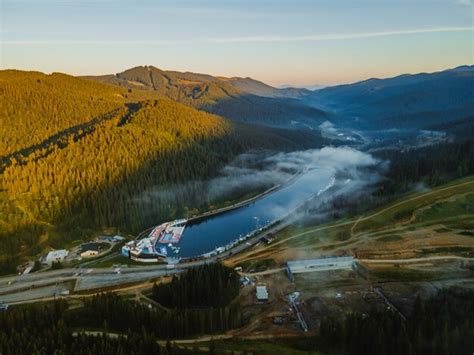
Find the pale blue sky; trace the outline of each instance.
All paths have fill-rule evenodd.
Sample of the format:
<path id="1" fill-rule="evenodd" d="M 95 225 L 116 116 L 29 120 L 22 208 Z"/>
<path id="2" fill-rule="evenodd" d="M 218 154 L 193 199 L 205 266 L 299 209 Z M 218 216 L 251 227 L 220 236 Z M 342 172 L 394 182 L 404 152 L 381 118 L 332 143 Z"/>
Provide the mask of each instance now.
<path id="1" fill-rule="evenodd" d="M 354 81 L 371 77 L 384 77 L 407 72 L 434 71 L 464 64 L 473 64 L 474 52 L 474 13 L 472 0 L 295 0 L 282 1 L 254 0 L 168 0 L 1 0 L 1 67 L 45 71 L 60 71 L 76 75 L 114 73 L 136 65 L 153 65 L 164 69 L 193 71 L 226 76 L 250 76 L 274 85 L 291 84 L 295 85 L 330 84 Z"/>

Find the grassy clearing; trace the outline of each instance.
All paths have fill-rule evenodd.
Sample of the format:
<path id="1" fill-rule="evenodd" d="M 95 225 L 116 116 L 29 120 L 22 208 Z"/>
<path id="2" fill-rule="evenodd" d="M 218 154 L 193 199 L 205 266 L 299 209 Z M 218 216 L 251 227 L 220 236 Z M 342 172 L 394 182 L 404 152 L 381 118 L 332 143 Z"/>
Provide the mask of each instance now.
<path id="1" fill-rule="evenodd" d="M 244 271 L 249 272 L 259 272 L 264 271 L 271 268 L 277 267 L 277 263 L 272 259 L 261 259 L 257 260 L 252 260 L 246 261 L 238 265 L 242 267 Z"/>
<path id="2" fill-rule="evenodd" d="M 322 244 L 329 241 L 340 242 L 346 241 L 350 236 L 350 228 L 353 222 L 351 221 L 342 222 L 342 225 L 337 225 L 334 223 L 317 227 L 313 226 L 309 227 L 291 226 L 283 230 L 277 234 L 278 241 L 285 241 L 286 246 L 294 247 L 298 247 Z M 294 238 L 295 235 L 299 235 L 298 238 Z"/>
<path id="3" fill-rule="evenodd" d="M 406 221 L 410 219 L 415 211 L 419 209 L 433 204 L 439 201 L 461 194 L 471 193 L 474 188 L 474 177 L 471 177 L 459 180 L 439 187 L 428 192 L 418 193 L 408 196 L 389 205 L 378 209 L 373 212 L 369 213 L 367 217 L 362 218 L 353 229 L 354 234 L 369 230 L 380 229 L 386 227 L 387 223 L 393 224 L 393 223 Z M 453 210 L 448 210 L 441 208 L 441 212 L 437 215 L 421 217 L 421 215 L 416 216 L 422 221 L 432 220 L 437 217 L 438 218 L 449 216 L 453 216 Z"/>
<path id="4" fill-rule="evenodd" d="M 417 215 L 416 220 L 422 222 L 426 221 L 441 220 L 446 219 L 454 216 L 458 216 L 463 219 L 462 215 L 470 219 L 470 216 L 474 216 L 474 191 L 470 193 L 456 197 L 455 200 L 443 201 L 433 204 L 430 208 L 423 211 Z"/>

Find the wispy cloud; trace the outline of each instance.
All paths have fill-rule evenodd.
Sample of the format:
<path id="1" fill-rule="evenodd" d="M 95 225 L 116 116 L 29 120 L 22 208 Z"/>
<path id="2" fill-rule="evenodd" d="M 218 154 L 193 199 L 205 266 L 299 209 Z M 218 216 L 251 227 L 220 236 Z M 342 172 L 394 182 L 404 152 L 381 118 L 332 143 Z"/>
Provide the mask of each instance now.
<path id="1" fill-rule="evenodd" d="M 1 44 L 28 45 L 70 45 L 79 44 L 102 45 L 112 44 L 121 45 L 129 44 L 164 45 L 168 45 L 188 43 L 193 41 L 181 40 L 117 40 L 113 40 L 103 39 L 99 40 L 77 39 L 62 39 L 58 40 L 52 39 L 47 39 L 45 40 L 40 39 L 36 40 L 6 40 L 0 41 Z"/>
<path id="2" fill-rule="evenodd" d="M 115 40 L 101 39 L 97 40 L 81 39 L 72 39 L 68 40 L 64 39 L 58 40 L 51 39 L 41 40 L 3 40 L 0 43 L 4 44 L 27 45 L 45 45 L 49 44 L 53 45 L 90 44 L 104 45 L 111 44 L 123 45 L 126 44 L 134 44 L 138 45 L 142 44 L 151 45 L 173 45 L 193 43 L 263 43 L 286 42 L 304 42 L 349 40 L 370 38 L 396 36 L 403 36 L 419 34 L 459 32 L 474 32 L 474 27 L 440 27 L 436 28 L 414 29 L 372 32 L 325 34 L 300 35 L 292 36 L 277 36 L 270 35 L 239 37 L 206 38 L 188 39 L 162 40 L 158 39 L 131 40 Z"/>
<path id="3" fill-rule="evenodd" d="M 336 34 L 320 34 L 297 36 L 260 36 L 242 37 L 220 38 L 214 39 L 214 41 L 226 43 L 249 42 L 293 42 L 316 41 L 350 40 L 357 39 L 403 35 L 408 35 L 428 33 L 459 32 L 467 32 L 474 31 L 474 27 L 442 27 L 438 28 L 416 29 L 372 32 L 352 33 Z"/>

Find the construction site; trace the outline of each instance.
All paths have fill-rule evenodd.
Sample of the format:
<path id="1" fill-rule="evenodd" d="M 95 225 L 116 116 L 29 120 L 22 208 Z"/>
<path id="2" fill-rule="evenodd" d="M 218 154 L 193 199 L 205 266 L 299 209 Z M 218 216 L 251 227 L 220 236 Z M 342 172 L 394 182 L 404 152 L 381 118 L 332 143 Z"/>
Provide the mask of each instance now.
<path id="1" fill-rule="evenodd" d="M 295 263 L 308 264 L 308 260 L 293 261 L 278 267 L 257 272 L 248 272 L 251 268 L 240 272 L 250 281 L 242 285 L 240 301 L 244 307 L 244 315 L 248 321 L 246 326 L 231 332 L 235 336 L 252 339 L 268 336 L 288 337 L 318 334 L 321 320 L 328 316 L 343 319 L 348 312 L 368 313 L 375 309 L 392 311 L 403 320 L 409 315 L 418 296 L 425 298 L 436 293 L 440 289 L 452 286 L 474 289 L 474 261 L 459 259 L 436 259 L 429 262 L 416 260 L 400 264 L 389 261 L 374 263 L 348 257 L 315 259 L 312 263 L 335 262 L 338 258 L 341 263 L 339 267 L 323 268 L 311 268 L 311 271 L 298 272 L 294 267 Z M 267 298 L 263 303 L 259 296 L 264 285 Z M 293 270 L 291 278 L 288 270 Z M 347 260 L 352 259 L 349 267 Z"/>

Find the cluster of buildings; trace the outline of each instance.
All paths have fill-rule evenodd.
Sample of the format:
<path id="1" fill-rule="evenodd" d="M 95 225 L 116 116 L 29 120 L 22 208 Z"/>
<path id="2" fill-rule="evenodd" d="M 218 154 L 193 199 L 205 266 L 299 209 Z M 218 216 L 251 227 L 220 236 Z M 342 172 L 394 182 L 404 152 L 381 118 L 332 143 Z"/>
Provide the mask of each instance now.
<path id="1" fill-rule="evenodd" d="M 121 251 L 122 255 L 133 260 L 143 262 L 156 262 L 161 257 L 167 257 L 170 251 L 176 254 L 179 253 L 179 247 L 173 245 L 179 243 L 184 232 L 187 220 L 183 219 L 179 219 L 171 222 L 167 222 L 155 227 L 148 235 L 147 237 L 129 242 L 122 247 Z"/>
<path id="2" fill-rule="evenodd" d="M 96 256 L 100 254 L 103 250 L 104 243 L 117 243 L 122 242 L 125 238 L 119 235 L 111 236 L 104 236 L 99 237 L 96 241 L 84 243 L 79 246 L 77 252 L 77 256 L 81 258 L 87 258 Z M 43 257 L 41 261 L 42 263 L 50 266 L 54 263 L 63 263 L 67 257 L 71 255 L 70 251 L 63 249 L 53 250 L 49 252 Z M 72 254 L 73 258 L 77 258 L 75 255 L 76 251 L 74 250 Z"/>

